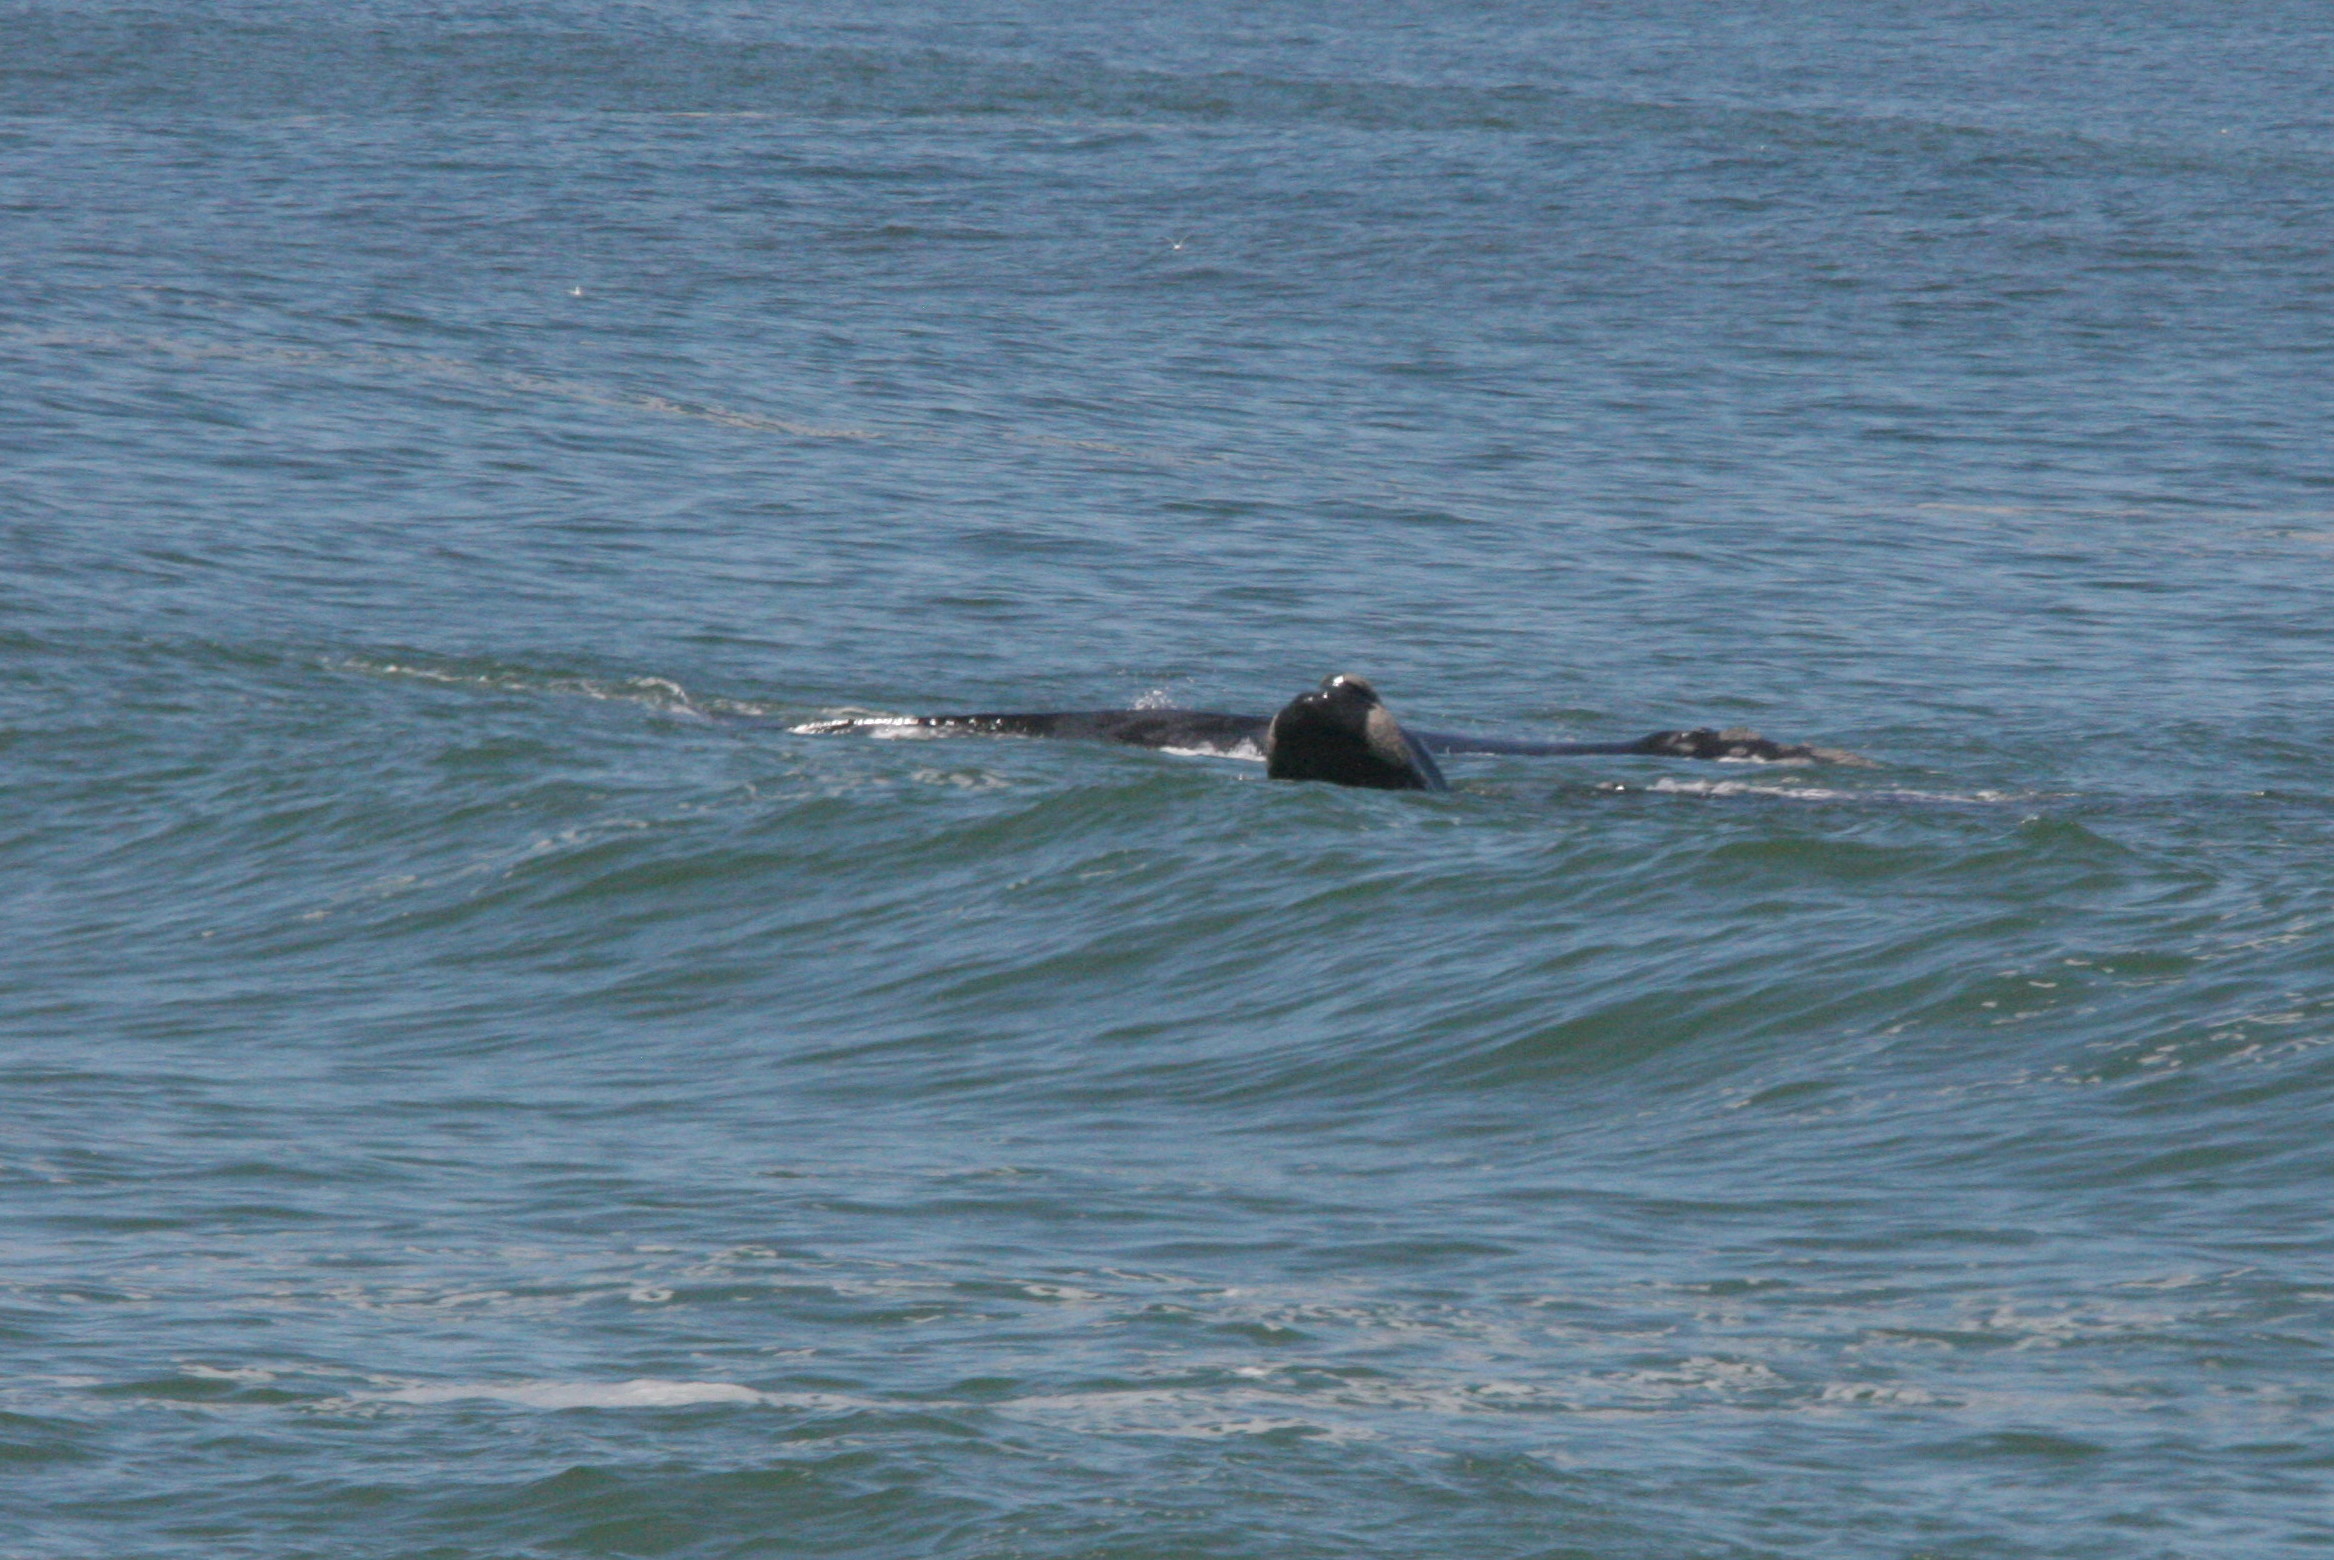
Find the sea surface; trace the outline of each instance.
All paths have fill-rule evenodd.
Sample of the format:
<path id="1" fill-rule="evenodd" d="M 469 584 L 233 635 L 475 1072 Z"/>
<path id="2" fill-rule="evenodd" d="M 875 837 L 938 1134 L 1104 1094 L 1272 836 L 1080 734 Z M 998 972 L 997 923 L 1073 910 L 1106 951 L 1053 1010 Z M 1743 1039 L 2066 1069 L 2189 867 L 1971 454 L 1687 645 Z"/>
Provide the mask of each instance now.
<path id="1" fill-rule="evenodd" d="M 891 1560 L 2153 1560 L 2334 1551 L 2334 25 L 2322 0 L 1613 0 L 1072 3 L 50 2 L 0 8 L 0 1555 L 9 1560 L 561 1560 L 578 1556 Z M 1873 768 L 1499 757 L 1452 760 L 1449 796 L 1274 783 L 1254 764 L 1093 744 L 797 734 L 844 714 L 1167 706 L 1263 713 L 1332 672 L 1364 673 L 1417 725 L 1563 741 L 1732 724 L 1863 753 Z"/>

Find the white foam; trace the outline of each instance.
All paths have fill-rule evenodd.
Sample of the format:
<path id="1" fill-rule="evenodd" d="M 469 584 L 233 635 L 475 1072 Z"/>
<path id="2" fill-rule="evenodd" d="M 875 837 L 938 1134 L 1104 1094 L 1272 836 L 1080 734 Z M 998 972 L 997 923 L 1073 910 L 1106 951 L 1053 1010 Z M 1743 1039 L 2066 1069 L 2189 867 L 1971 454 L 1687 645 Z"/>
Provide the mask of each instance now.
<path id="1" fill-rule="evenodd" d="M 771 1400 L 764 1393 L 733 1383 L 637 1379 L 614 1383 L 533 1381 L 412 1386 L 364 1396 L 367 1400 L 421 1405 L 476 1400 L 498 1401 L 540 1409 L 613 1408 L 663 1408 L 708 1403 L 763 1403 Z"/>
<path id="2" fill-rule="evenodd" d="M 652 676 L 611 679 L 526 673 L 517 671 L 469 672 L 353 656 L 335 662 L 339 667 L 372 675 L 500 691 L 575 696 L 603 701 L 637 703 L 671 713 L 701 717 L 702 711 L 684 686 L 670 679 Z"/>
<path id="3" fill-rule="evenodd" d="M 1913 1386 L 1858 1382 L 1829 1384 L 1823 1389 L 1817 1401 L 1824 1405 L 1914 1407 L 1931 1405 L 1937 1401 L 1935 1395 L 1924 1389 Z"/>
<path id="4" fill-rule="evenodd" d="M 1662 778 L 1642 787 L 1619 787 L 1668 794 L 1716 797 L 1765 796 L 1804 801 L 1875 801 L 1994 805 L 2035 800 L 2031 794 L 1986 790 L 1964 793 L 1932 792 L 1902 788 L 1851 789 L 1737 781 L 1686 780 Z"/>
<path id="5" fill-rule="evenodd" d="M 1253 743 L 1244 739 L 1229 747 L 1191 747 L 1169 746 L 1158 750 L 1180 756 L 1223 758 L 1260 763 L 1265 761 L 1265 754 Z"/>
<path id="6" fill-rule="evenodd" d="M 808 735 L 859 734 L 877 740 L 926 740 L 969 735 L 995 735 L 970 728 L 929 724 L 922 717 L 848 714 L 792 725 L 789 733 Z M 1177 756 L 1232 759 L 1249 762 L 1264 762 L 1264 752 L 1252 741 L 1243 738 L 1228 747 L 1167 745 L 1157 750 Z"/>
<path id="7" fill-rule="evenodd" d="M 791 734 L 826 735 L 846 732 L 866 734 L 879 739 L 920 739 L 947 735 L 945 729 L 926 726 L 917 717 L 844 714 L 833 718 L 801 723 L 788 728 Z"/>
<path id="8" fill-rule="evenodd" d="M 1317 1405 L 1331 1412 L 1318 1415 L 1289 1412 L 1301 1406 L 1284 1394 L 1237 1388 L 1229 1390 L 1120 1390 L 1022 1398 L 993 1405 L 994 1411 L 1014 1418 L 1033 1419 L 1090 1434 L 1132 1434 L 1204 1439 L 1293 1431 L 1332 1440 L 1376 1440 L 1378 1432 L 1370 1427 L 1339 1422 L 1332 1404 Z"/>

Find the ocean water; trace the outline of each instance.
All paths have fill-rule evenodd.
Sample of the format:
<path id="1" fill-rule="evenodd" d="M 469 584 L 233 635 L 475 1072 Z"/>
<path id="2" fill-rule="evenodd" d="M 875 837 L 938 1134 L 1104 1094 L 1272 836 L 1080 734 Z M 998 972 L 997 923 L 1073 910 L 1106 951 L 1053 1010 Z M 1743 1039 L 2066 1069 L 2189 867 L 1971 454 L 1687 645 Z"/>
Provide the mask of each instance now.
<path id="1" fill-rule="evenodd" d="M 2334 1548 L 2334 99 L 2325 8 L 2286 0 L 1668 0 L 1319 6 L 455 4 L 252 2 L 0 10 L 0 1554 L 11 1560 L 662 1556 L 1120 1560 L 2260 1557 Z M 838 713 L 1166 705 L 1260 711 L 1345 670 L 1423 726 L 1572 740 L 1737 723 L 1867 754 L 1869 770 L 1607 759 L 1455 759 L 1447 797 L 1277 784 L 1243 763 L 1070 743 L 796 735 Z"/>

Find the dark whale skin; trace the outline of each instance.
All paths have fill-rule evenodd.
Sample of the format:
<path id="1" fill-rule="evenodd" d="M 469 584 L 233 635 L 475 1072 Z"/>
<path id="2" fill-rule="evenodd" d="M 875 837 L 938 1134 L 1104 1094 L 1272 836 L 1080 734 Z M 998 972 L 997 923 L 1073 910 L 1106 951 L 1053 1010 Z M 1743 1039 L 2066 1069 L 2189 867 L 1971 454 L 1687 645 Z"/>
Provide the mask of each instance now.
<path id="1" fill-rule="evenodd" d="M 1306 780 L 1377 789 L 1444 791 L 1449 787 L 1430 753 L 1398 724 L 1370 684 L 1359 677 L 1338 674 L 1325 680 L 1317 690 L 1298 696 L 1273 717 L 1264 742 L 1268 776 L 1277 779 Z"/>

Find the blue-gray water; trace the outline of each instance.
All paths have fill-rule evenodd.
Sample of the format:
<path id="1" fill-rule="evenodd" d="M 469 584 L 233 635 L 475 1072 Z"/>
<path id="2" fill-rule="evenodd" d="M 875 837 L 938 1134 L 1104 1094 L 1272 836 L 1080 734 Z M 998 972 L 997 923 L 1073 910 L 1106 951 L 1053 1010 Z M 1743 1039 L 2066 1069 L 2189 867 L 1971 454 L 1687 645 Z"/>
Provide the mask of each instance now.
<path id="1" fill-rule="evenodd" d="M 0 1544 L 9 1560 L 415 1557 L 2254 1557 L 2334 1546 L 2334 713 L 2334 95 L 2318 0 L 1292 5 L 471 6 L 255 4 L 0 11 Z M 1421 725 L 1583 739 L 1710 722 L 1862 750 L 1873 770 L 1462 759 L 1447 798 L 1274 784 L 1245 764 L 1064 743 L 800 737 L 788 725 L 836 712 L 1175 704 L 1266 711 L 1328 671 L 1364 672 Z"/>

